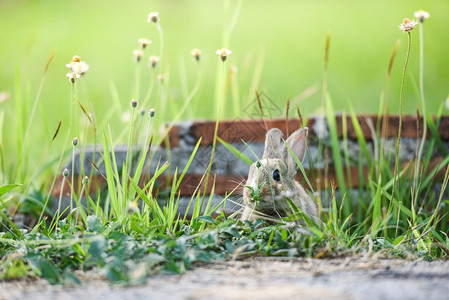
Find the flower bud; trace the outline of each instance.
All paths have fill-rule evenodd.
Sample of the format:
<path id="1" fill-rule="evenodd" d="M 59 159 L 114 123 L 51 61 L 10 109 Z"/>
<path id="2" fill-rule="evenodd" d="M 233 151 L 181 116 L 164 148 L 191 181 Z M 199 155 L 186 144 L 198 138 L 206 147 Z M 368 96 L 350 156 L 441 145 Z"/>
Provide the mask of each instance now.
<path id="1" fill-rule="evenodd" d="M 150 56 L 149 58 L 150 66 L 153 68 L 155 68 L 157 64 L 160 60 L 161 59 L 157 56 Z"/>
<path id="2" fill-rule="evenodd" d="M 127 209 L 129 214 L 132 214 L 138 211 L 138 206 L 136 201 L 132 201 L 127 204 Z"/>
<path id="3" fill-rule="evenodd" d="M 135 49 L 137 50 L 133 50 L 134 61 L 139 62 L 141 59 L 144 53 L 143 52 L 141 49 Z"/>
<path id="4" fill-rule="evenodd" d="M 191 54 L 196 61 L 200 61 L 201 60 L 202 52 L 200 49 L 196 48 L 192 50 L 191 49 Z"/>
<path id="5" fill-rule="evenodd" d="M 417 18 L 420 23 L 422 23 L 431 16 L 430 15 L 428 12 L 427 12 L 423 10 L 419 10 L 414 13 L 414 17 Z"/>
<path id="6" fill-rule="evenodd" d="M 405 18 L 403 21 L 403 23 L 398 26 L 399 28 L 402 32 L 403 33 L 407 32 L 411 32 L 417 26 L 417 22 L 413 20 L 414 21 L 407 19 L 409 18 Z"/>
<path id="7" fill-rule="evenodd" d="M 76 80 L 76 79 L 80 78 L 80 74 L 74 73 L 76 72 L 70 72 L 72 73 L 67 73 L 66 75 L 69 79 L 72 84 L 74 84 Z"/>
<path id="8" fill-rule="evenodd" d="M 147 22 L 150 23 L 150 22 L 157 23 L 158 23 L 159 19 L 158 14 L 159 16 L 159 12 L 151 12 L 148 16 Z"/>
<path id="9" fill-rule="evenodd" d="M 227 60 L 227 58 L 232 52 L 231 50 L 223 48 L 224 49 L 220 49 L 216 51 L 216 54 L 220 56 L 220 58 L 223 62 Z"/>
<path id="10" fill-rule="evenodd" d="M 152 43 L 152 41 L 146 38 L 139 38 L 138 41 L 142 49 L 145 49 L 147 46 L 148 45 Z"/>

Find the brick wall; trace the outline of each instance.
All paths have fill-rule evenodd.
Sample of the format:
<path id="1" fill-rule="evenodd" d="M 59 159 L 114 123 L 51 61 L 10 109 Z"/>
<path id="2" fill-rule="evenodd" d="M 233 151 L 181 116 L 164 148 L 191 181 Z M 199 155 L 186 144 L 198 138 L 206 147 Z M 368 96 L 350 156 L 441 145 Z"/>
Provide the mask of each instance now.
<path id="1" fill-rule="evenodd" d="M 210 159 L 215 126 L 215 122 L 179 122 L 170 130 L 168 137 L 170 148 L 163 145 L 152 147 L 151 152 L 152 159 L 148 163 L 147 169 L 152 175 L 158 164 L 170 160 L 170 169 L 159 177 L 158 182 L 162 190 L 170 180 L 171 174 L 177 167 L 180 173 L 186 165 L 197 142 L 201 138 L 200 147 L 180 187 L 181 202 L 180 207 L 186 206 L 198 185 L 200 190 L 204 189 L 205 183 L 203 176 L 208 166 Z M 218 130 L 218 136 L 248 157 L 255 160 L 254 154 L 259 157 L 263 155 L 265 132 L 271 128 L 279 128 L 286 136 L 300 127 L 300 121 L 296 119 L 274 119 L 272 120 L 237 120 L 220 122 Z M 238 202 L 242 187 L 248 174 L 249 166 L 229 151 L 221 144 L 217 142 L 215 157 L 211 170 L 206 193 L 210 193 L 214 182 L 214 191 L 216 196 L 213 203 L 218 203 L 224 195 L 236 189 L 233 199 Z M 336 182 L 336 178 L 330 149 L 327 156 L 325 151 L 319 160 L 317 136 L 321 136 L 326 144 L 330 140 L 326 121 L 319 117 L 310 117 L 305 122 L 309 130 L 308 153 L 304 165 L 309 179 L 316 188 L 318 184 L 324 185 L 325 180 Z M 394 158 L 395 147 L 399 118 L 391 115 L 387 120 L 379 119 L 372 115 L 359 115 L 358 119 L 370 153 L 374 156 L 375 143 L 381 143 L 387 154 Z M 418 120 L 415 116 L 403 116 L 401 144 L 399 155 L 402 164 L 414 159 L 417 147 L 422 135 L 422 119 Z M 358 161 L 360 149 L 355 130 L 349 117 L 336 116 L 341 151 L 343 156 L 343 138 L 345 134 L 348 139 L 348 151 L 351 157 Z M 101 153 L 90 147 L 85 150 L 84 169 L 87 175 L 92 169 L 94 176 L 90 191 L 94 191 L 105 184 L 105 179 L 100 176 L 89 160 L 93 160 L 94 153 L 97 158 L 101 157 Z M 449 152 L 449 117 L 444 116 L 439 123 L 438 132 L 446 152 Z M 377 140 L 373 131 L 377 124 L 388 121 L 388 129 L 385 133 L 385 139 Z M 357 164 L 350 167 L 352 188 L 357 188 L 359 184 L 359 172 Z M 122 164 L 126 157 L 126 147 L 115 147 L 117 163 Z M 431 165 L 436 165 L 442 161 L 444 154 L 435 147 L 431 161 Z M 60 196 L 62 178 L 58 178 L 52 194 L 56 197 Z M 75 175 L 79 176 L 82 168 L 78 153 L 75 158 Z M 65 185 L 63 193 L 67 201 L 67 196 L 70 192 L 69 186 Z M 98 163 L 98 169 L 105 175 L 104 164 Z M 227 209 L 232 210 L 239 205 L 229 203 Z M 71 171 L 71 161 L 65 166 Z M 303 181 L 302 176 L 298 176 L 298 181 Z M 366 166 L 363 171 L 366 175 Z"/>

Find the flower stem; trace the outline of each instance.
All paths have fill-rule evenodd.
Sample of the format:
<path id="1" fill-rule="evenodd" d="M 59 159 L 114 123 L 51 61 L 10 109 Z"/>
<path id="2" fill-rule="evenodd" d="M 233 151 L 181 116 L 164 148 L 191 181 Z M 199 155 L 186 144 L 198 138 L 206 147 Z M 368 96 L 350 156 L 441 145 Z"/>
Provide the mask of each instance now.
<path id="1" fill-rule="evenodd" d="M 200 66 L 201 65 L 197 64 L 197 79 L 195 85 L 185 99 L 183 105 L 176 115 L 173 120 L 175 121 L 175 122 L 179 120 L 183 114 L 190 105 L 192 100 L 198 91 L 201 83 L 201 71 Z"/>
<path id="2" fill-rule="evenodd" d="M 72 154 L 71 171 L 71 185 L 70 202 L 70 212 L 74 211 L 73 210 L 73 205 L 74 187 L 74 173 L 75 155 L 75 148 L 76 147 L 72 146 Z"/>
<path id="3" fill-rule="evenodd" d="M 405 79 L 406 70 L 408 63 L 410 55 L 411 45 L 411 36 L 410 32 L 406 32 L 408 33 L 408 46 L 406 58 L 403 70 L 401 88 L 400 92 L 399 113 L 399 121 L 398 136 L 396 145 L 395 150 L 395 164 L 394 175 L 395 179 L 393 182 L 393 187 L 391 195 L 394 196 L 394 192 L 395 190 L 396 184 L 399 184 L 399 150 L 401 134 L 402 124 L 402 110 L 403 98 L 403 94 Z M 398 215 L 396 227 L 396 231 L 395 236 L 397 236 L 399 217 L 400 211 L 400 207 L 398 210 Z M 401 199 L 398 199 L 399 203 L 401 202 Z"/>
<path id="4" fill-rule="evenodd" d="M 164 63 L 163 51 L 163 47 L 164 39 L 162 27 L 161 27 L 159 21 L 156 25 L 159 34 L 160 42 L 160 47 L 159 51 L 160 63 L 159 61 L 160 67 L 160 71 L 158 75 L 163 76 L 164 72 L 163 61 Z M 162 120 L 165 116 L 166 110 L 167 101 L 163 101 L 164 95 L 164 82 L 162 81 L 160 82 L 159 83 L 158 99 L 160 107 L 159 111 L 162 117 L 161 118 Z"/>
<path id="5" fill-rule="evenodd" d="M 426 107 L 423 88 L 423 46 L 424 42 L 423 37 L 423 23 L 421 22 L 419 27 L 420 41 L 420 71 L 419 86 L 421 102 L 423 113 L 423 133 L 416 160 L 415 170 L 414 183 L 416 189 L 415 194 L 415 199 L 414 204 L 416 203 L 416 199 L 418 195 L 418 187 L 417 189 L 418 184 L 417 182 L 421 167 L 420 168 L 420 163 L 423 150 L 425 142 L 427 135 L 427 124 Z"/>
<path id="6" fill-rule="evenodd" d="M 126 158 L 125 162 L 126 172 L 126 176 L 130 176 L 132 162 L 133 160 L 133 152 L 132 154 L 133 148 L 133 140 L 135 116 L 135 109 L 133 106 L 132 111 L 131 118 L 130 123 L 131 121 L 130 127 L 128 141 L 128 146 Z"/>
<path id="7" fill-rule="evenodd" d="M 70 137 L 69 136 L 72 131 L 73 122 L 74 118 L 75 111 L 74 106 L 76 105 L 75 102 L 75 86 L 74 88 L 75 83 L 71 84 L 71 101 L 70 120 L 69 129 L 67 138 Z M 74 152 L 75 150 L 72 144 L 72 151 L 71 172 L 71 182 L 70 203 L 70 214 L 73 210 L 73 206 L 74 186 L 74 166 L 75 162 L 74 158 L 75 156 Z M 66 143 L 67 145 L 67 140 L 66 138 Z"/>
<path id="8" fill-rule="evenodd" d="M 152 67 L 150 71 L 151 72 L 150 77 L 149 87 L 145 96 L 142 103 L 142 107 L 146 107 L 151 97 L 153 91 L 154 85 L 154 83 L 156 79 L 155 73 Z"/>
<path id="9" fill-rule="evenodd" d="M 140 75 L 141 63 L 139 62 L 136 63 L 135 78 L 135 87 L 134 98 L 139 99 L 140 97 Z"/>
<path id="10" fill-rule="evenodd" d="M 58 218 L 60 217 L 61 211 L 61 207 L 62 197 L 64 189 L 65 182 L 66 180 L 66 176 L 63 176 L 62 182 L 61 185 L 60 193 L 59 197 L 57 213 L 54 215 Z"/>
<path id="11" fill-rule="evenodd" d="M 206 175 L 203 195 L 200 207 L 202 207 L 205 195 L 206 195 L 209 178 L 213 163 L 215 155 L 216 144 L 218 133 L 219 123 L 220 117 L 220 113 L 224 97 L 225 83 L 225 70 L 226 70 L 224 61 L 220 63 L 222 69 L 220 73 L 219 82 L 219 86 L 217 104 L 216 124 L 215 124 L 213 141 L 211 154 L 210 161 L 208 166 Z"/>
<path id="12" fill-rule="evenodd" d="M 160 48 L 159 50 L 160 54 L 159 55 L 160 59 L 160 63 L 161 75 L 163 72 L 163 63 L 162 65 L 163 57 L 163 32 L 162 28 L 159 23 L 156 23 L 156 26 L 159 34 L 160 40 Z"/>

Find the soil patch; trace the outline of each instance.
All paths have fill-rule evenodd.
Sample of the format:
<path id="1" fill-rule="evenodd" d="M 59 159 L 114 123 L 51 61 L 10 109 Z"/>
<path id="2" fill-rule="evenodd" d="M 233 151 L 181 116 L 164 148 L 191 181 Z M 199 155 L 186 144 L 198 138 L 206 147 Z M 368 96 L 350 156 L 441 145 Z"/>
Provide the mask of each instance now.
<path id="1" fill-rule="evenodd" d="M 83 282 L 79 285 L 53 286 L 41 279 L 30 281 L 0 282 L 0 299 L 102 299 L 109 300 L 140 299 L 427 299 L 447 299 L 447 288 L 449 284 L 449 261 L 411 261 L 396 259 L 370 258 L 361 256 L 327 260 L 300 258 L 258 258 L 242 261 L 229 261 L 203 265 L 180 275 L 161 274 L 150 277 L 145 285 L 129 287 L 110 284 L 95 272 L 79 274 Z"/>

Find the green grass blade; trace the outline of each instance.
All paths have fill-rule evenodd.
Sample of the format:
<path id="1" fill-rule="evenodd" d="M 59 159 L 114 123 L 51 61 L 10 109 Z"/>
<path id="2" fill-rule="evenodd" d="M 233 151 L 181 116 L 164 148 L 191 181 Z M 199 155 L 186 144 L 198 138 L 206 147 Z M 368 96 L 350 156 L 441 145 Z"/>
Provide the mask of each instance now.
<path id="1" fill-rule="evenodd" d="M 382 216 L 381 203 L 382 202 L 381 195 L 382 180 L 382 176 L 379 176 L 377 187 L 374 199 L 373 200 L 374 204 L 372 217 L 372 221 L 373 227 L 372 232 L 376 232 L 379 227 L 381 220 Z"/>
<path id="2" fill-rule="evenodd" d="M 344 178 L 343 168 L 343 164 L 339 144 L 339 140 L 338 136 L 337 127 L 334 111 L 331 99 L 329 95 L 330 94 L 326 94 L 326 116 L 328 124 L 331 141 L 332 154 L 334 165 L 336 171 L 337 181 L 342 195 L 347 194 L 347 190 Z M 351 213 L 352 209 L 352 205 L 350 199 L 348 199 L 344 202 L 343 211 L 345 216 L 347 216 Z"/>
<path id="3" fill-rule="evenodd" d="M 285 141 L 284 139 L 283 141 L 284 143 L 290 153 L 290 154 L 294 159 L 302 174 L 304 179 L 306 182 L 311 192 L 314 193 L 314 190 L 310 182 L 303 166 L 301 162 L 290 147 Z"/>
<path id="4" fill-rule="evenodd" d="M 354 111 L 351 106 L 350 110 L 351 112 L 351 118 L 353 126 L 357 136 L 357 139 L 364 154 L 369 169 L 371 169 L 372 163 L 372 159 L 367 146 L 365 138 L 358 119 Z"/>
<path id="5" fill-rule="evenodd" d="M 443 143 L 439 134 L 438 129 L 439 120 L 438 118 L 436 124 L 433 120 L 431 115 L 429 111 L 426 111 L 427 120 L 427 124 L 432 136 L 434 139 L 439 149 L 444 156 L 446 156 L 449 154 L 448 153 Z"/>
<path id="6" fill-rule="evenodd" d="M 202 138 L 200 138 L 197 143 L 194 149 L 191 154 L 187 163 L 183 170 L 183 171 L 179 177 L 178 181 L 176 185 L 175 191 L 178 191 L 180 185 L 190 165 L 193 160 L 193 159 L 196 154 L 201 142 Z"/>
<path id="7" fill-rule="evenodd" d="M 229 151 L 244 162 L 249 165 L 250 165 L 253 163 L 251 159 L 241 152 L 236 148 L 219 137 L 217 136 L 218 141 Z"/>
<path id="8" fill-rule="evenodd" d="M 117 196 L 118 198 L 117 191 L 115 181 L 114 179 L 115 177 L 112 164 L 111 159 L 108 142 L 107 138 L 105 133 L 103 133 L 103 148 L 104 154 L 103 156 L 106 173 L 107 184 L 108 188 L 108 193 L 111 200 L 111 204 L 113 211 L 116 215 L 116 217 L 119 212 L 118 201 Z"/>

